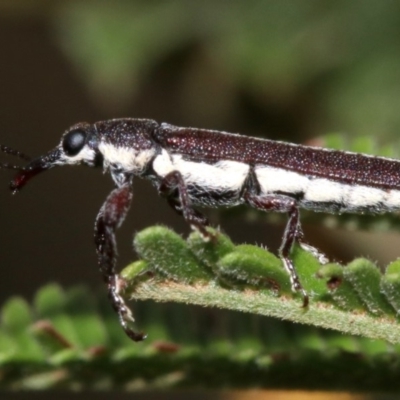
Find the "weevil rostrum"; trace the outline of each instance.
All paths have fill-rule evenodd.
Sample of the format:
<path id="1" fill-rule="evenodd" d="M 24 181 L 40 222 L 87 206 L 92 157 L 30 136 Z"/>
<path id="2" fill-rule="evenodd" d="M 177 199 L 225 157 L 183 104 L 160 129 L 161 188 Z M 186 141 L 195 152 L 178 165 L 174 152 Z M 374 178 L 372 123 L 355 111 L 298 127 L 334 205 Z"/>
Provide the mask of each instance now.
<path id="1" fill-rule="evenodd" d="M 16 193 L 32 178 L 41 172 L 56 166 L 83 164 L 110 172 L 116 187 L 109 195 L 98 213 L 95 224 L 95 242 L 100 270 L 108 289 L 109 297 L 124 330 L 131 339 L 138 341 L 144 339 L 145 335 L 134 331 L 131 326 L 133 317 L 121 294 L 123 283 L 116 270 L 116 248 L 115 231 L 123 222 L 131 203 L 133 192 L 133 176 L 147 178 L 167 200 L 171 207 L 207 239 L 211 235 L 206 229 L 208 221 L 195 207 L 216 207 L 246 204 L 259 210 L 287 213 L 288 219 L 279 252 L 283 265 L 289 274 L 293 291 L 302 292 L 304 308 L 308 305 L 308 296 L 302 286 L 290 256 L 291 250 L 295 242 L 318 258 L 322 263 L 327 261 L 323 254 L 305 242 L 299 218 L 299 209 L 303 208 L 318 212 L 339 213 L 380 213 L 400 210 L 400 161 L 392 159 L 361 154 L 306 146 L 205 129 L 178 127 L 148 119 L 121 118 L 91 123 L 78 123 L 63 133 L 60 144 L 44 155 L 32 160 L 24 154 L 1 144 L 0 149 L 4 152 L 29 162 L 24 167 L 2 162 L 0 168 L 18 170 L 10 185 L 11 192 Z"/>

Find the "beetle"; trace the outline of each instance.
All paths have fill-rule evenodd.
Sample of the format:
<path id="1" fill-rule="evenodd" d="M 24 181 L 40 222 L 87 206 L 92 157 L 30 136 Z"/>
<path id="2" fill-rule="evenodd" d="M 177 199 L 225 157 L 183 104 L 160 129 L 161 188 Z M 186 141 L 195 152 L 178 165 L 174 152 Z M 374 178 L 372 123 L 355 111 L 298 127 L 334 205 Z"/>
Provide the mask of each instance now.
<path id="1" fill-rule="evenodd" d="M 380 213 L 400 210 L 400 161 L 392 159 L 336 150 L 324 149 L 206 129 L 179 127 L 149 119 L 121 118 L 92 123 L 79 123 L 71 127 L 63 134 L 59 145 L 44 155 L 32 160 L 23 153 L 6 146 L 0 145 L 1 151 L 29 162 L 24 167 L 2 162 L 0 168 L 18 170 L 10 185 L 11 192 L 16 193 L 31 179 L 39 173 L 57 166 L 83 164 L 109 171 L 116 186 L 106 199 L 97 216 L 95 224 L 95 243 L 100 271 L 107 286 L 110 300 L 127 335 L 135 341 L 143 340 L 145 335 L 132 329 L 133 316 L 121 294 L 125 283 L 116 271 L 116 230 L 123 222 L 130 206 L 133 194 L 133 177 L 138 176 L 149 180 L 166 199 L 172 208 L 206 239 L 210 239 L 211 235 L 207 229 L 208 221 L 195 207 L 229 207 L 246 204 L 259 210 L 287 213 L 288 219 L 279 251 L 279 255 L 290 277 L 292 289 L 302 294 L 304 307 L 308 306 L 308 296 L 301 283 L 290 256 L 293 245 L 297 243 L 318 258 L 321 263 L 327 262 L 326 257 L 315 248 L 305 242 L 300 220 L 299 208 L 328 213 Z"/>

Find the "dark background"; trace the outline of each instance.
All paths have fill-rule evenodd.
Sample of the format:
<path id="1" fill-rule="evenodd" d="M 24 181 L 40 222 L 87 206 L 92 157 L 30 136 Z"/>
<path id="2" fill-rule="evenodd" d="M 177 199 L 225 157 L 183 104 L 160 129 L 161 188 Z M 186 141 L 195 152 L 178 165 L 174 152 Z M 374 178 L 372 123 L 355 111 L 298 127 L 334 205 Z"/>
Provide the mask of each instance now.
<path id="1" fill-rule="evenodd" d="M 304 142 L 335 131 L 352 137 L 375 136 L 380 144 L 398 143 L 400 116 L 398 110 L 400 87 L 400 3 L 393 1 L 308 1 L 217 1 L 200 3 L 180 1 L 123 1 L 103 2 L 81 1 L 0 1 L 0 142 L 37 157 L 57 145 L 64 130 L 78 121 L 94 121 L 124 116 L 150 118 L 178 125 L 210 128 L 297 142 Z M 0 170 L 0 301 L 21 293 L 29 298 L 43 284 L 56 280 L 65 286 L 82 282 L 94 288 L 100 285 L 93 242 L 93 223 L 99 208 L 113 186 L 110 177 L 95 169 L 76 167 L 55 169 L 36 178 L 19 195 L 11 196 L 7 186 L 13 174 Z M 368 255 L 382 265 L 398 256 L 396 235 L 330 230 L 316 223 L 305 227 L 308 240 L 321 248 L 334 258 L 347 260 L 359 255 Z M 189 233 L 186 224 L 173 213 L 148 183 L 136 180 L 133 206 L 127 220 L 119 232 L 120 268 L 135 258 L 131 245 L 133 232 L 156 223 L 163 223 L 183 234 Z M 239 214 L 217 217 L 213 211 L 212 216 L 237 242 L 264 243 L 274 249 L 279 245 L 283 225 L 248 222 Z M 1 161 L 19 162 L 2 154 Z"/>

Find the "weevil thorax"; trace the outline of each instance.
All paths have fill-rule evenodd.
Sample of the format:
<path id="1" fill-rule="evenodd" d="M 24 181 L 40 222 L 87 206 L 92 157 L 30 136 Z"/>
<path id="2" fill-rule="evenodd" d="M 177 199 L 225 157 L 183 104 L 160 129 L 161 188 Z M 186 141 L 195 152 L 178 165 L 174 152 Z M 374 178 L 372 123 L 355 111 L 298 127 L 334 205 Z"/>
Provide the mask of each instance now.
<path id="1" fill-rule="evenodd" d="M 103 121 L 94 124 L 98 137 L 98 151 L 101 156 L 104 171 L 110 171 L 113 179 L 118 186 L 125 182 L 128 177 L 134 175 L 142 175 L 146 173 L 151 162 L 159 151 L 158 146 L 151 138 L 154 131 L 158 128 L 158 124 L 154 120 L 140 119 L 130 119 L 126 118 Z"/>
<path id="2" fill-rule="evenodd" d="M 102 121 L 93 124 L 85 123 L 79 123 L 71 127 L 63 134 L 59 145 L 46 154 L 30 162 L 17 173 L 10 185 L 11 190 L 15 193 L 23 187 L 31 178 L 44 171 L 56 166 L 84 164 L 93 167 L 102 167 L 106 171 L 110 171 L 113 179 L 119 187 L 134 175 L 140 175 L 144 173 L 159 150 L 151 138 L 152 133 L 159 126 L 154 120 L 125 118 Z"/>

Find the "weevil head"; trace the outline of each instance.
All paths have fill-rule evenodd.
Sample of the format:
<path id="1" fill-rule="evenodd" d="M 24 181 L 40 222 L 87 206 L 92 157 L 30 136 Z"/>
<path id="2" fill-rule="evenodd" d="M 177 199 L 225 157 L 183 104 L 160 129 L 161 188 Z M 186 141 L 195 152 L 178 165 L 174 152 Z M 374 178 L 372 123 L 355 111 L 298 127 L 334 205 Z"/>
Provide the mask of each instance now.
<path id="1" fill-rule="evenodd" d="M 85 123 L 79 123 L 68 129 L 63 135 L 60 144 L 46 154 L 35 159 L 30 162 L 18 172 L 10 184 L 10 189 L 15 193 L 21 189 L 30 179 L 42 172 L 57 166 L 71 164 L 69 165 L 84 163 L 93 166 L 102 162 L 97 155 L 97 139 L 92 125 Z"/>
<path id="2" fill-rule="evenodd" d="M 92 124 L 86 123 L 79 123 L 71 127 L 63 134 L 59 145 L 46 154 L 35 159 L 22 168 L 16 175 L 10 185 L 11 190 L 15 193 L 21 189 L 31 178 L 44 171 L 56 166 L 84 164 L 93 167 L 102 167 L 106 170 L 110 170 L 113 178 L 118 186 L 132 175 L 139 175 L 143 173 L 157 152 L 157 147 L 151 138 L 151 134 L 158 126 L 156 121 L 140 119 L 113 119 Z"/>

